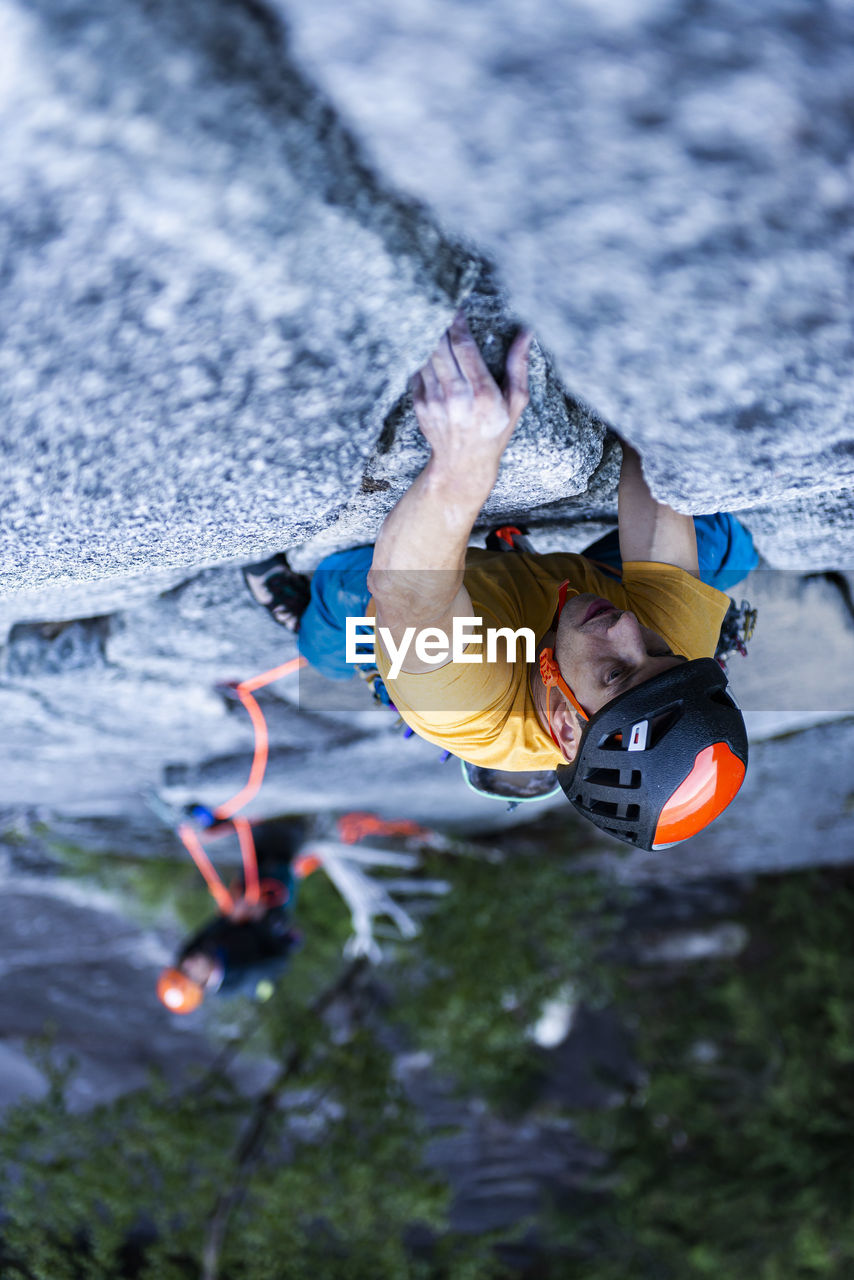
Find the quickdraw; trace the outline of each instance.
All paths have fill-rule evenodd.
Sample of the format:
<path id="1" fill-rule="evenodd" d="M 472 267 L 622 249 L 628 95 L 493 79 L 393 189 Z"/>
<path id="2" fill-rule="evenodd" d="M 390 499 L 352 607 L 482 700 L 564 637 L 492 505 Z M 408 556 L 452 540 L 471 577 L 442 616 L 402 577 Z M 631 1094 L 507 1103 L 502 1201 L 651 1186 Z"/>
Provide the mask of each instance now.
<path id="1" fill-rule="evenodd" d="M 724 618 L 717 647 L 714 655 L 723 671 L 727 673 L 727 664 L 732 655 L 737 653 L 744 657 L 748 652 L 747 646 L 753 637 L 757 621 L 757 609 L 752 607 L 747 600 L 742 600 L 739 606 L 732 600 Z"/>

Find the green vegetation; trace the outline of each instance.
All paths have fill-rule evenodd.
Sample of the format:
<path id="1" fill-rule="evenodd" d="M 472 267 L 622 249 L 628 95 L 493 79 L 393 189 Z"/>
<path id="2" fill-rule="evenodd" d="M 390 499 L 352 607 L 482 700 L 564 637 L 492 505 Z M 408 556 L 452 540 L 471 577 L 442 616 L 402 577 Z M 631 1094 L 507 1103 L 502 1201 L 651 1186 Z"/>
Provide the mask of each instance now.
<path id="1" fill-rule="evenodd" d="M 463 1092 L 478 1094 L 500 1107 L 516 1109 L 532 1099 L 540 1067 L 527 1031 L 536 1023 L 544 1002 L 570 983 L 591 1003 L 601 1003 L 609 989 L 609 975 L 597 957 L 612 922 L 601 883 L 591 875 L 572 870 L 572 861 L 558 850 L 515 851 L 499 863 L 462 858 L 452 867 L 453 892 L 426 924 L 420 945 L 402 950 L 394 982 L 399 996 L 396 1014 L 417 1044 L 431 1053 L 438 1068 L 454 1077 Z M 448 860 L 435 858 L 426 868 L 428 874 L 449 877 Z"/>
<path id="2" fill-rule="evenodd" d="M 593 1228 L 563 1223 L 563 1236 L 581 1248 L 582 1264 L 563 1274 L 596 1280 L 704 1280 L 708 1277 L 754 1277 L 758 1280 L 849 1280 L 854 1271 L 854 875 L 825 871 L 760 883 L 748 902 L 745 920 L 751 930 L 752 944 L 737 962 L 685 967 L 682 972 L 633 986 L 630 1005 L 638 1028 L 638 1051 L 649 1078 L 643 1091 L 612 1112 L 586 1118 L 587 1136 L 612 1154 L 613 1188 Z"/>
<path id="3" fill-rule="evenodd" d="M 533 1074 L 534 1053 L 523 1032 L 541 1002 L 593 954 L 566 925 L 568 915 L 591 913 L 591 883 L 569 874 L 566 855 L 490 862 L 438 854 L 423 871 L 452 880 L 454 888 L 413 943 L 390 944 L 381 989 L 363 961 L 346 965 L 340 955 L 351 925 L 346 907 L 321 873 L 301 887 L 297 918 L 306 943 L 272 999 L 260 1006 L 245 1000 L 224 1002 L 229 1028 L 239 1027 L 216 1068 L 177 1090 L 161 1081 L 82 1115 L 66 1109 L 66 1076 L 41 1058 L 53 1084 L 48 1098 L 14 1107 L 0 1142 L 0 1199 L 8 1218 L 2 1229 L 2 1278 L 186 1280 L 197 1277 L 250 1280 L 345 1280 L 487 1280 L 504 1272 L 495 1261 L 492 1239 L 462 1240 L 447 1229 L 448 1187 L 422 1162 L 422 1123 L 395 1078 L 385 1028 L 391 1020 L 409 1028 L 411 1047 L 428 1047 L 442 1066 L 460 1069 L 462 1087 L 481 1085 L 497 1098 L 508 1063 L 520 1079 Z M 181 904 L 187 886 L 185 866 L 121 857 L 89 859 L 84 851 L 66 846 L 61 851 L 68 872 L 131 897 L 146 919 L 159 903 Z M 282 1065 L 273 1083 L 256 1096 L 241 1096 L 224 1068 L 246 1050 L 271 1055 Z M 485 981 L 483 960 L 494 951 L 493 981 Z M 418 1250 L 409 1244 L 414 1225 L 428 1242 Z M 211 905 L 195 880 L 195 898 L 207 914 Z M 502 997 L 512 981 L 513 1008 Z M 518 1230 L 510 1223 L 502 1238 L 513 1239 Z M 398 994 L 387 1008 L 389 981 Z M 466 1007 L 478 1009 L 467 1027 Z M 403 994 L 416 977 L 412 998 Z"/>
<path id="4" fill-rule="evenodd" d="M 408 1260 L 403 1234 L 412 1221 L 442 1227 L 446 1190 L 411 1157 L 418 1138 L 418 1122 L 388 1070 L 388 1059 L 365 1030 L 354 1032 L 347 1044 L 334 1046 L 318 1032 L 297 1041 L 274 1087 L 252 1100 L 239 1096 L 222 1073 L 212 1073 L 176 1095 L 159 1082 L 84 1115 L 68 1114 L 59 1077 L 47 1100 L 17 1106 L 2 1138 L 3 1161 L 15 1160 L 2 1192 L 9 1219 L 3 1229 L 4 1275 L 56 1280 L 132 1275 L 159 1280 L 182 1280 L 202 1274 L 269 1280 L 278 1276 L 347 1278 L 372 1274 L 407 1277 L 421 1274 Z M 277 1107 L 299 1075 L 299 1095 L 285 1111 Z M 135 1238 L 139 1243 L 133 1271 L 128 1266 Z M 336 1110 L 324 1107 L 334 1089 Z M 200 1271 L 201 1259 L 208 1258 L 211 1270 Z"/>
<path id="5" fill-rule="evenodd" d="M 537 1280 L 848 1280 L 854 1272 L 854 975 L 850 960 L 854 921 L 854 876 L 826 872 L 761 882 L 744 903 L 751 944 L 738 959 L 623 972 L 602 960 L 618 922 L 598 883 L 575 870 L 565 837 L 508 837 L 504 860 L 431 854 L 423 873 L 454 883 L 415 941 L 390 946 L 379 974 L 340 957 L 350 921 L 335 891 L 321 874 L 302 885 L 298 914 L 306 945 L 267 1004 L 229 1003 L 227 1025 L 240 1028 L 215 1067 L 177 1088 L 162 1081 L 81 1115 L 67 1111 L 65 1075 L 43 1058 L 52 1083 L 49 1097 L 12 1108 L 0 1137 L 0 1273 L 4 1280 L 426 1280 L 497 1280 L 510 1274 L 496 1260 L 495 1245 L 514 1239 L 515 1225 L 491 1239 L 463 1240 L 448 1228 L 449 1190 L 423 1160 L 424 1127 L 395 1077 L 389 1044 L 401 1038 L 495 1108 L 523 1112 L 535 1105 L 540 1058 L 528 1034 L 545 1000 L 569 982 L 589 1001 L 618 1000 L 635 1032 L 647 1083 L 610 1110 L 573 1119 L 609 1159 L 586 1198 L 540 1219 Z M 98 865 L 99 880 L 155 904 L 169 877 L 154 866 L 109 859 Z M 250 1097 L 237 1091 L 226 1068 L 245 1052 L 270 1054 L 279 1065 L 274 1080 Z"/>
<path id="6" fill-rule="evenodd" d="M 199 875 L 189 858 L 137 857 L 132 855 L 95 853 L 67 840 L 59 840 L 46 833 L 44 837 L 46 847 L 57 859 L 67 875 L 99 887 L 117 895 L 137 918 L 148 923 L 160 918 L 169 909 L 189 932 L 194 931 L 211 915 L 211 903 L 207 895 L 200 891 Z"/>

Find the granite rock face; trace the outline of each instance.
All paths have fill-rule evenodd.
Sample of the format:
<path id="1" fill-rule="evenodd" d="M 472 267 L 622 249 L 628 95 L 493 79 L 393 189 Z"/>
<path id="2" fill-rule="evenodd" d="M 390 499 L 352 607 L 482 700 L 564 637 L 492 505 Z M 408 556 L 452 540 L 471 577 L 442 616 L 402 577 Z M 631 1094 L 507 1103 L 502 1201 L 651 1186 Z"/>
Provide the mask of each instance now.
<path id="1" fill-rule="evenodd" d="M 518 323 L 479 255 L 442 235 L 424 210 L 384 188 L 327 102 L 293 62 L 276 16 L 259 4 L 197 1 L 179 6 L 98 0 L 2 1 L 7 66 L 0 109 L 4 160 L 0 185 L 5 334 L 0 359 L 4 460 L 10 482 L 0 586 L 5 594 L 48 586 L 61 614 L 60 586 L 157 573 L 228 560 L 299 542 L 328 527 L 359 494 L 378 445 L 394 458 L 395 486 L 374 482 L 372 503 L 361 510 L 361 539 L 372 537 L 400 487 L 424 462 L 407 393 L 407 379 L 429 354 L 459 303 L 470 296 L 474 322 L 500 355 Z M 601 456 L 603 428 L 567 399 L 541 354 L 535 362 L 534 396 L 509 466 L 520 478 L 503 489 L 505 506 L 581 493 Z M 561 460 L 541 482 L 545 450 Z"/>
<path id="2" fill-rule="evenodd" d="M 406 191 L 429 203 L 449 229 L 470 236 L 494 257 L 520 313 L 535 323 L 571 393 L 581 396 L 641 450 L 653 492 L 683 510 L 762 509 L 760 545 L 771 562 L 790 563 L 792 503 L 807 507 L 816 521 L 795 542 L 801 565 L 854 560 L 854 444 L 851 427 L 852 135 L 850 72 L 854 39 L 854 12 L 848 3 L 772 0 L 746 6 L 727 0 L 609 0 L 563 4 L 386 0 L 275 0 L 291 24 L 296 52 L 362 138 L 376 166 Z"/>

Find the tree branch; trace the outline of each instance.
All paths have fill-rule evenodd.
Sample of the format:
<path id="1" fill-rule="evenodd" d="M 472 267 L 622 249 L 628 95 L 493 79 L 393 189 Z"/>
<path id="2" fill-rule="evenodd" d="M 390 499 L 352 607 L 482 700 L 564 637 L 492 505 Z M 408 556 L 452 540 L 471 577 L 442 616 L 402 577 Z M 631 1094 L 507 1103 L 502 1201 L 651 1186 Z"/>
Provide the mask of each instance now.
<path id="1" fill-rule="evenodd" d="M 209 1222 L 202 1254 L 202 1280 L 218 1280 L 219 1262 L 231 1217 L 244 1195 L 252 1166 L 260 1154 L 269 1121 L 276 1109 L 281 1091 L 287 1082 L 302 1069 L 306 1053 L 305 1047 L 299 1044 L 291 1051 L 274 1080 L 256 1101 L 253 1114 L 237 1146 L 234 1157 L 235 1173 L 230 1186 L 220 1193 Z M 350 964 L 337 981 L 320 994 L 310 1006 L 310 1012 L 319 1018 L 339 997 L 349 991 L 367 965 L 366 957 L 359 957 Z"/>

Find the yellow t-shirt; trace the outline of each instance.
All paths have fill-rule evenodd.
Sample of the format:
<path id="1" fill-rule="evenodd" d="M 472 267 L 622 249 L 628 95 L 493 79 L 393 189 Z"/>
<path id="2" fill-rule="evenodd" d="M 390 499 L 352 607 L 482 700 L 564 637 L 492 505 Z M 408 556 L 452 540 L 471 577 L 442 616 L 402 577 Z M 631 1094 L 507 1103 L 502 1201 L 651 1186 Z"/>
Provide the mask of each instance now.
<path id="1" fill-rule="evenodd" d="M 652 562 L 625 562 L 621 583 L 609 578 L 582 555 L 567 553 L 536 555 L 468 549 L 464 581 L 483 635 L 489 627 L 531 628 L 538 642 L 552 623 L 560 583 L 568 579 L 572 593 L 592 592 L 635 614 L 641 624 L 659 634 L 673 651 L 690 659 L 713 656 L 729 597 L 675 566 Z M 376 645 L 377 666 L 403 719 L 422 737 L 477 765 L 512 771 L 552 769 L 563 759 L 539 720 L 530 691 L 523 643 L 518 646 L 519 661 L 511 662 L 499 656 L 499 662 L 449 663 L 435 670 L 416 674 L 402 673 L 394 680 L 387 678 L 391 663 L 378 637 Z M 466 656 L 485 656 L 483 643 L 471 643 L 465 650 Z"/>

